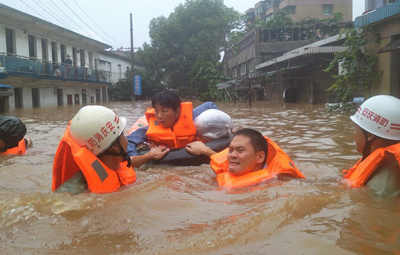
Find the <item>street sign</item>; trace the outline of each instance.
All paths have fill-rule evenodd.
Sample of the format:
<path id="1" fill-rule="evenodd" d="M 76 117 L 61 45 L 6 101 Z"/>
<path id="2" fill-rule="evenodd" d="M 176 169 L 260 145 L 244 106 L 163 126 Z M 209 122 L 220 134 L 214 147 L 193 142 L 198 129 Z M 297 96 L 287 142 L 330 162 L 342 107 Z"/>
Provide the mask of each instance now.
<path id="1" fill-rule="evenodd" d="M 133 83 L 134 89 L 134 95 L 141 95 L 142 93 L 141 79 L 141 75 L 134 75 L 134 85 Z"/>

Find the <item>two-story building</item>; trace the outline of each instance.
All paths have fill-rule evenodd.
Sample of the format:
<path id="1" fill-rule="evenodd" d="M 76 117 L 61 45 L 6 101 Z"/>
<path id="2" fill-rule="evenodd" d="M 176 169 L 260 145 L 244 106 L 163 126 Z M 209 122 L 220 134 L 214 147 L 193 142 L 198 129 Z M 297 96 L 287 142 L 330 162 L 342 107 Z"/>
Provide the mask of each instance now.
<path id="1" fill-rule="evenodd" d="M 0 3 L 0 53 L 0 83 L 6 85 L 1 89 L 4 93 L 0 94 L 0 111 L 4 112 L 6 109 L 38 107 L 74 104 L 100 103 L 108 101 L 107 89 L 110 84 L 117 82 L 124 72 L 130 65 L 130 60 L 105 50 L 112 47 L 109 45 L 48 22 L 4 5 Z M 68 56 L 72 63 L 65 62 Z"/>

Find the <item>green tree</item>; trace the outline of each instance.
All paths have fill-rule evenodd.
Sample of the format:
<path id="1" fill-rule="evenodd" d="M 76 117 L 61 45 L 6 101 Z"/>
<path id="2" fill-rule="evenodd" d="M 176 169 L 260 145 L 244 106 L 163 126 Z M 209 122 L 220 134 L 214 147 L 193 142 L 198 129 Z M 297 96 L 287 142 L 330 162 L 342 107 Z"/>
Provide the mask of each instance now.
<path id="1" fill-rule="evenodd" d="M 368 51 L 366 45 L 379 40 L 378 34 L 369 27 L 365 27 L 361 30 L 359 30 L 352 28 L 345 29 L 344 33 L 340 36 L 345 36 L 344 46 L 348 47 L 345 51 L 336 53 L 333 60 L 325 71 L 330 72 L 340 61 L 343 70 L 339 75 L 333 75 L 335 82 L 327 89 L 330 91 L 338 92 L 338 95 L 343 102 L 349 101 L 353 96 L 353 92 L 361 89 L 370 90 L 370 86 L 380 78 L 380 73 L 377 69 L 377 58 Z"/>
<path id="2" fill-rule="evenodd" d="M 279 10 L 276 14 L 274 14 L 272 18 L 267 22 L 266 23 L 266 27 L 273 29 L 276 28 L 282 28 L 286 26 L 290 26 L 294 24 L 294 23 L 290 16 L 288 15 L 291 14 L 287 11 L 283 10 Z"/>
<path id="3" fill-rule="evenodd" d="M 125 72 L 125 79 L 120 79 L 116 84 L 111 86 L 109 89 L 109 96 L 111 101 L 131 101 L 133 98 L 133 94 L 132 90 L 133 86 L 133 78 L 130 78 L 131 74 L 131 70 L 129 70 Z"/>
<path id="4" fill-rule="evenodd" d="M 220 53 L 226 46 L 226 39 L 231 31 L 237 26 L 240 19 L 239 13 L 232 9 L 225 6 L 222 0 L 187 0 L 184 4 L 180 4 L 168 18 L 162 17 L 154 18 L 150 24 L 150 32 L 151 44 L 143 48 L 143 52 L 137 52 L 140 56 L 140 60 L 144 60 L 143 65 L 146 70 L 145 79 L 151 78 L 151 86 L 155 86 L 157 82 L 163 86 L 172 89 L 181 89 L 187 91 L 201 91 L 196 87 L 203 83 L 195 80 L 201 78 L 196 75 L 196 79 L 191 76 L 193 68 L 198 63 L 211 63 L 216 71 L 219 61 Z"/>
<path id="5" fill-rule="evenodd" d="M 142 76 L 142 98 L 149 98 L 157 92 L 166 88 L 164 81 L 165 73 L 164 68 L 162 64 L 158 59 L 158 54 L 155 48 L 151 47 L 151 45 L 144 43 L 142 48 L 139 49 L 135 54 L 135 62 L 139 63 L 135 69 L 135 74 L 138 74 Z"/>
<path id="6" fill-rule="evenodd" d="M 198 97 L 202 101 L 208 101 L 221 100 L 223 95 L 222 91 L 216 89 L 215 85 L 222 81 L 226 81 L 230 79 L 229 78 L 221 74 L 222 64 L 221 62 L 217 67 L 211 62 L 197 62 L 193 67 L 190 74 L 192 80 L 191 83 L 195 86 L 192 86 L 196 88 L 194 92 Z"/>

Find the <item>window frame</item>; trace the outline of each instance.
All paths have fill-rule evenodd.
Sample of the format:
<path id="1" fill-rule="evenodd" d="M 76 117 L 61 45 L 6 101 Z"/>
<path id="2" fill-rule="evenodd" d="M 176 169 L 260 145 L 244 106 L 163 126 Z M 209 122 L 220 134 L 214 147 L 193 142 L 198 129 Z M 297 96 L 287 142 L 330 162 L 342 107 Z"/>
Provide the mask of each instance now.
<path id="1" fill-rule="evenodd" d="M 333 6 L 334 8 L 333 4 L 323 4 L 322 9 L 323 15 L 333 15 Z M 331 11 L 330 12 L 330 13 L 327 12 Z"/>

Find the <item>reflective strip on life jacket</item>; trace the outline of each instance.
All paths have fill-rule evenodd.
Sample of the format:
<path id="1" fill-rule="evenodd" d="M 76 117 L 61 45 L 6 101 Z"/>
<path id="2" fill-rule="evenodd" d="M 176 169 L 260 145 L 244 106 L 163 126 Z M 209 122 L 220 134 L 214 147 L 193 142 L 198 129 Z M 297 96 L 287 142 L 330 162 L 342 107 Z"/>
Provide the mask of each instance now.
<path id="1" fill-rule="evenodd" d="M 354 188 L 358 188 L 364 186 L 370 177 L 380 164 L 382 162 L 388 157 L 388 153 L 393 155 L 400 164 L 400 143 L 397 144 L 393 145 L 383 148 L 379 148 L 374 151 L 366 158 L 363 161 L 359 160 L 353 167 L 348 170 L 343 171 L 345 175 L 344 174 L 344 178 L 349 185 Z"/>
<path id="2" fill-rule="evenodd" d="M 148 139 L 157 143 L 165 145 L 169 148 L 181 148 L 185 147 L 189 143 L 195 141 L 196 135 L 196 129 L 193 121 L 192 114 L 193 107 L 192 106 L 192 102 L 182 102 L 181 105 L 181 112 L 175 124 L 172 129 L 162 127 L 157 121 L 155 116 L 155 112 L 154 108 L 150 108 L 146 111 L 145 115 L 149 125 L 148 131 L 146 133 Z"/>
<path id="3" fill-rule="evenodd" d="M 218 153 L 211 156 L 211 166 L 217 175 L 217 181 L 220 187 L 231 188 L 235 188 L 253 185 L 261 182 L 265 180 L 270 179 L 279 174 L 287 174 L 295 178 L 306 178 L 295 165 L 291 158 L 275 143 L 266 136 L 263 137 L 267 140 L 268 148 L 268 153 L 266 163 L 268 168 L 241 175 L 243 176 L 237 176 L 233 175 L 228 172 L 228 162 L 227 158 L 228 148 Z"/>
<path id="4" fill-rule="evenodd" d="M 84 146 L 80 146 L 71 138 L 68 125 L 58 147 L 53 165 L 53 176 L 52 191 L 56 190 L 60 185 L 72 177 L 77 171 L 81 170 L 83 173 L 88 184 L 89 190 L 94 193 L 103 193 L 116 191 L 121 185 L 126 185 L 132 183 L 136 180 L 136 174 L 132 167 L 126 167 L 126 162 L 121 162 L 116 171 L 110 169 L 105 165 L 93 154 Z"/>

